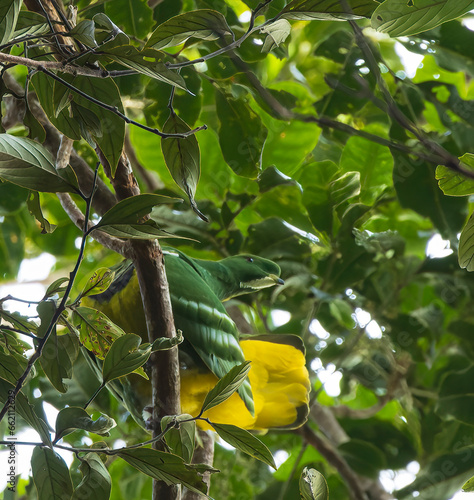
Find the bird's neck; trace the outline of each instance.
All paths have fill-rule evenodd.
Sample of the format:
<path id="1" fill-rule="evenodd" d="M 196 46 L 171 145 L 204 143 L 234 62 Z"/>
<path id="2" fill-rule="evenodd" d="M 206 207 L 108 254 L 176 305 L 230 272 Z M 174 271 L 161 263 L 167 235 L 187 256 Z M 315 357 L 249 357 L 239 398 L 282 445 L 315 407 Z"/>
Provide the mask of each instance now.
<path id="1" fill-rule="evenodd" d="M 224 265 L 219 262 L 200 260 L 196 262 L 204 279 L 212 289 L 220 301 L 224 301 L 242 293 L 240 282 L 236 276 Z"/>

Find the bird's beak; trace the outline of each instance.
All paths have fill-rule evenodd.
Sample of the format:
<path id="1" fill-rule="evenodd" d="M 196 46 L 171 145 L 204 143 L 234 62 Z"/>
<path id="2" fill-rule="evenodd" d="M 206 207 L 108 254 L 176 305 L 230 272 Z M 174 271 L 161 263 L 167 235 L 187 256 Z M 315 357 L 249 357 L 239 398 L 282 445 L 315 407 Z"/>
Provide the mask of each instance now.
<path id="1" fill-rule="evenodd" d="M 284 284 L 284 280 L 273 274 L 269 275 L 269 276 L 275 283 L 276 284 L 282 285 Z"/>

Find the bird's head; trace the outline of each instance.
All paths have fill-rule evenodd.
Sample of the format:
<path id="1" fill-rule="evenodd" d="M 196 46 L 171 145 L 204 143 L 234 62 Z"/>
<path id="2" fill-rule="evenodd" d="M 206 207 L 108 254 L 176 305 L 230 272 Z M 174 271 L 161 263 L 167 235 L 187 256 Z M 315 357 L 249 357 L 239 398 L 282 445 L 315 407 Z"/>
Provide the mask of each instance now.
<path id="1" fill-rule="evenodd" d="M 280 277 L 281 270 L 279 266 L 270 260 L 260 257 L 252 255 L 239 255 L 237 256 L 229 257 L 221 261 L 225 266 L 234 279 L 237 285 L 237 289 L 232 296 L 234 296 L 255 291 L 278 284 L 283 284 L 284 282 Z"/>

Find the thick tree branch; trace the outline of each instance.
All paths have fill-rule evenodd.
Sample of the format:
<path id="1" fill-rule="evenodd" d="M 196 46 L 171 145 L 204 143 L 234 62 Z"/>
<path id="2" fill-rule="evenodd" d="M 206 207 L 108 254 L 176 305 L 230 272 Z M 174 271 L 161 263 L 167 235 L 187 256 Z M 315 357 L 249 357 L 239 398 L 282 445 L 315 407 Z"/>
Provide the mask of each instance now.
<path id="1" fill-rule="evenodd" d="M 159 337 L 166 337 L 171 338 L 176 335 L 163 256 L 160 246 L 157 241 L 149 241 L 131 240 L 128 244 L 128 254 L 134 264 L 138 278 L 148 332 L 148 339 L 151 344 Z M 169 350 L 155 352 L 152 356 L 152 371 L 151 378 L 153 399 L 154 437 L 160 432 L 159 421 L 164 415 L 174 415 L 180 413 L 180 391 L 178 349 L 176 347 Z M 140 194 L 140 192 L 127 158 L 123 154 L 118 165 L 115 177 L 111 180 L 119 200 Z M 167 486 L 162 482 L 154 481 L 153 494 L 154 500 L 175 500 L 179 498 L 179 488 L 172 486 Z M 110 171 L 108 164 L 102 153 L 97 150 L 105 169 Z"/>

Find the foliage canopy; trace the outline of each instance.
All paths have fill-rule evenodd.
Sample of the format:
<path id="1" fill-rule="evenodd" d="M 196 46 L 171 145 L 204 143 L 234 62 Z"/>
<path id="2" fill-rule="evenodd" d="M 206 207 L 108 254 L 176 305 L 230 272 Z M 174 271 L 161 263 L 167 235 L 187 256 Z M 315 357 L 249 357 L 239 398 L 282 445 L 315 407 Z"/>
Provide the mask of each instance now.
<path id="1" fill-rule="evenodd" d="M 73 1 L 66 10 L 59 0 L 3 0 L 0 5 L 0 47 L 2 115 L 0 142 L 0 278 L 6 296 L 0 299 L 0 397 L 5 412 L 15 400 L 15 433 L 28 426 L 40 434 L 31 461 L 33 481 L 12 479 L 15 489 L 26 498 L 151 498 L 152 479 L 187 486 L 189 495 L 207 491 L 200 475 L 213 472 L 209 496 L 216 498 L 324 498 L 353 499 L 450 499 L 474 473 L 473 329 L 474 216 L 470 217 L 474 184 L 474 84 L 471 0 L 292 0 L 155 0 Z M 149 344 L 112 324 L 106 316 L 80 304 L 80 297 L 106 290 L 112 278 L 108 269 L 120 259 L 114 251 L 130 257 L 144 241 L 164 238 L 189 256 L 213 260 L 244 252 L 263 256 L 280 264 L 285 285 L 227 304 L 242 333 L 295 333 L 303 338 L 312 379 L 311 412 L 308 424 L 296 431 L 255 436 L 233 426 L 215 426 L 217 433 L 238 451 L 216 445 L 213 465 L 191 464 L 196 416 L 166 417 L 161 426 L 171 452 L 135 445 L 150 439 L 108 392 L 95 392 L 99 383 L 80 353 L 84 346 L 104 359 L 103 384 L 135 371 L 139 374 L 153 351 L 167 352 L 182 340 L 166 334 Z M 36 312 L 11 312 L 18 301 L 8 293 L 24 260 L 52 253 L 56 263 Z M 394 492 L 385 491 L 387 471 L 412 470 L 415 462 L 420 466 L 411 483 Z M 213 405 L 241 384 L 247 368 L 244 364 L 210 393 Z M 52 432 L 45 420 L 44 401 L 60 410 Z M 409 55 L 421 61 L 411 78 L 401 59 Z M 55 451 L 79 448 L 70 466 Z M 5 417 L 0 425 L 6 444 L 12 421 Z M 125 440 L 127 448 L 111 450 L 116 441 Z M 271 453 L 282 463 L 275 473 Z M 95 410 L 83 408 L 92 397 Z"/>

